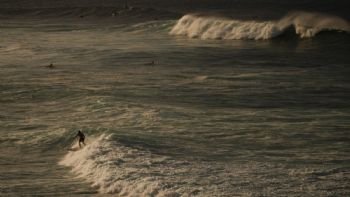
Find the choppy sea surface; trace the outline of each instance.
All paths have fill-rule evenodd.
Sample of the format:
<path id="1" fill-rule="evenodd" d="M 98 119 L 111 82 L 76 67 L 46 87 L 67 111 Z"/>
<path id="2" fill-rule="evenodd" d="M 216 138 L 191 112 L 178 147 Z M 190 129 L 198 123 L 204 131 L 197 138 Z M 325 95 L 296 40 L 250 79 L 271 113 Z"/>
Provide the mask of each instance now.
<path id="1" fill-rule="evenodd" d="M 38 196 L 73 195 L 109 196 L 338 196 L 350 196 L 350 141 L 349 137 L 350 123 L 350 40 L 348 23 L 340 18 L 329 16 L 318 16 L 308 13 L 293 13 L 278 21 L 244 21 L 205 16 L 187 15 L 179 20 L 161 20 L 127 23 L 105 23 L 97 21 L 84 22 L 35 19 L 2 19 L 0 28 L 0 195 L 7 196 L 33 195 Z M 87 136 L 85 148 L 75 150 L 74 137 L 80 128 Z M 53 68 L 47 67 L 52 62 Z"/>

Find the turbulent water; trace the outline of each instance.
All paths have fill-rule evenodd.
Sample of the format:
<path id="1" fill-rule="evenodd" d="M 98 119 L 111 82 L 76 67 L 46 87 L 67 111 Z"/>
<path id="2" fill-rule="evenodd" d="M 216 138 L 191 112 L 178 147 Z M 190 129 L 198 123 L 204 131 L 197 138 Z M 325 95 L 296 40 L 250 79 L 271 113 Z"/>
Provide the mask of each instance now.
<path id="1" fill-rule="evenodd" d="M 350 32 L 350 26 L 347 21 L 337 17 L 313 13 L 295 12 L 287 15 L 278 21 L 250 21 L 232 20 L 221 18 L 197 16 L 193 15 L 186 15 L 180 19 L 174 28 L 172 29 L 171 34 L 178 35 L 185 35 L 191 38 L 214 39 L 253 39 L 257 40 L 266 39 L 270 39 L 279 36 L 287 31 L 291 27 L 295 29 L 295 33 L 302 38 L 312 37 L 323 31 L 337 31 Z"/>
<path id="2" fill-rule="evenodd" d="M 349 24 L 345 19 L 318 13 L 294 12 L 276 21 L 242 20 L 190 14 L 174 20 L 152 20 L 144 22 L 105 22 L 98 20 L 10 19 L 2 19 L 0 24 L 0 194 L 4 196 L 34 195 L 49 196 L 65 195 L 162 196 L 349 196 L 350 162 L 349 152 L 350 106 L 350 58 L 348 54 L 350 47 Z M 81 129 L 87 137 L 85 148 L 78 149 L 74 139 L 77 129 Z M 47 67 L 52 62 L 53 68 Z"/>

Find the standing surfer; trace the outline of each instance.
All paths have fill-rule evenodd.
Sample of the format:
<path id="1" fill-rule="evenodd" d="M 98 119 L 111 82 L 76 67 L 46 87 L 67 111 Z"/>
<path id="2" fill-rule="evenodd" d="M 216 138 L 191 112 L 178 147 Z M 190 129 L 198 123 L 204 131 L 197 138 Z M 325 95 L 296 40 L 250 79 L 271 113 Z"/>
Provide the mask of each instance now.
<path id="1" fill-rule="evenodd" d="M 75 138 L 79 137 L 79 146 L 81 149 L 81 144 L 82 142 L 85 147 L 85 141 L 84 143 L 85 137 L 85 135 L 80 131 L 82 130 L 79 130 L 76 136 L 75 137 Z"/>

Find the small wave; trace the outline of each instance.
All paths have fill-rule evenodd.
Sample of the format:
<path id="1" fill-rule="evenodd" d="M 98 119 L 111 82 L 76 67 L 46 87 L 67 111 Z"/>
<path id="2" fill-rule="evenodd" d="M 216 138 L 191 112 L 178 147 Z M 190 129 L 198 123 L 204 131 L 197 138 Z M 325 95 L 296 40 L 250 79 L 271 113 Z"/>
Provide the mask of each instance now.
<path id="1" fill-rule="evenodd" d="M 320 32 L 333 30 L 345 32 L 350 32 L 350 26 L 348 22 L 338 17 L 315 13 L 299 12 L 293 12 L 288 14 L 278 21 L 248 21 L 234 20 L 223 18 L 192 15 L 185 15 L 178 21 L 169 34 L 176 35 L 183 35 L 191 38 L 210 39 L 233 39 L 242 40 L 246 39 L 257 40 L 265 40 L 277 37 L 287 31 L 291 27 L 295 28 L 295 33 L 301 38 L 308 38 L 314 36 Z"/>

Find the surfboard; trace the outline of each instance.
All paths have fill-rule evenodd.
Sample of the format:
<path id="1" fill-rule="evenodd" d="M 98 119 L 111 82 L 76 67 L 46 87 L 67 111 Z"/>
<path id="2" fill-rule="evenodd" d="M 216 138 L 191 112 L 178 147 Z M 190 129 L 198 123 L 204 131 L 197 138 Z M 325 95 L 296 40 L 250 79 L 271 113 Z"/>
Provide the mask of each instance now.
<path id="1" fill-rule="evenodd" d="M 78 147 L 72 147 L 74 148 L 69 148 L 66 150 L 71 151 L 77 151 L 81 149 Z"/>

